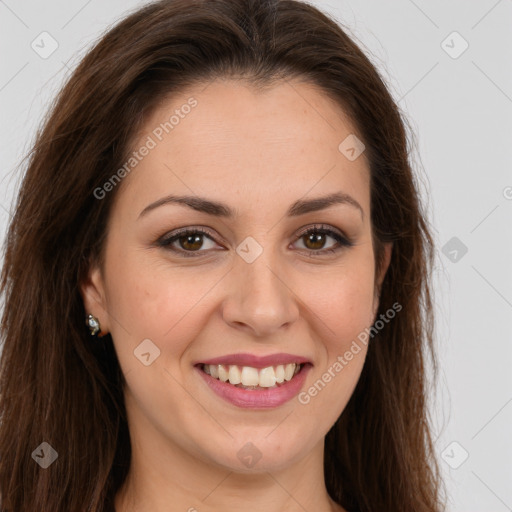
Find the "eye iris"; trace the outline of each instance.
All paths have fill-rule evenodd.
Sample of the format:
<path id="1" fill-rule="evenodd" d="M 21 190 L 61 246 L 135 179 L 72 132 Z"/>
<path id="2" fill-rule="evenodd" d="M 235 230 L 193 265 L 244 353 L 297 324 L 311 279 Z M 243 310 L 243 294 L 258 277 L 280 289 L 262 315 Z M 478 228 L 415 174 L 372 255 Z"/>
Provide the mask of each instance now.
<path id="1" fill-rule="evenodd" d="M 201 248 L 202 244 L 202 235 L 198 234 L 193 235 L 186 235 L 180 238 L 180 244 L 183 249 L 190 250 L 196 250 Z"/>
<path id="2" fill-rule="evenodd" d="M 305 235 L 305 244 L 309 249 L 316 250 L 321 249 L 325 242 L 325 239 L 324 239 L 326 235 L 323 233 L 313 233 Z M 315 246 L 312 247 L 307 244 L 310 242 Z"/>

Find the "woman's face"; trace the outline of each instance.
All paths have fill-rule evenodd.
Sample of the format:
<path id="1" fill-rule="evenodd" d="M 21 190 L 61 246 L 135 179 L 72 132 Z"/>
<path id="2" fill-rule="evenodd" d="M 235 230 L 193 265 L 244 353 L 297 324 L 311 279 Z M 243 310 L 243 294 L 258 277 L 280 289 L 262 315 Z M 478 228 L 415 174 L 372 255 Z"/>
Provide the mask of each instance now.
<path id="1" fill-rule="evenodd" d="M 121 183 L 105 187 L 106 193 L 117 194 L 109 221 L 103 269 L 93 268 L 82 289 L 86 310 L 99 318 L 103 331 L 111 333 L 126 382 L 125 396 L 131 435 L 146 450 L 166 456 L 188 457 L 235 471 L 279 469 L 304 459 L 323 439 L 346 405 L 361 373 L 367 345 L 353 343 L 373 322 L 377 306 L 375 286 L 384 276 L 376 274 L 370 222 L 369 165 L 354 136 L 354 127 L 337 105 L 309 84 L 283 81 L 262 92 L 236 81 L 217 81 L 188 90 L 165 101 L 148 121 L 133 149 Z M 231 381 L 262 385 L 257 389 L 243 389 L 227 381 L 223 369 Z M 295 363 L 302 363 L 301 371 L 290 379 Z M 337 200 L 324 203 L 324 198 L 335 195 Z M 187 227 L 189 234 L 177 233 Z"/>

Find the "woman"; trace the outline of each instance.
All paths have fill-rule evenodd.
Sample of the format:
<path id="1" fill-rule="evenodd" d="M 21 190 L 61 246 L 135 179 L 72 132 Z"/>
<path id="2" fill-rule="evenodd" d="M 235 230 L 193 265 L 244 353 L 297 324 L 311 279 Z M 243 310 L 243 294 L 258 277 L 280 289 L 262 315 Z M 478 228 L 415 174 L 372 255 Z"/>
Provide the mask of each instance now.
<path id="1" fill-rule="evenodd" d="M 308 4 L 295 1 L 213 0 L 167 0 L 147 5 L 114 26 L 85 57 L 59 95 L 33 149 L 8 234 L 2 278 L 4 346 L 1 365 L 0 490 L 3 512 L 224 510 L 311 511 L 441 511 L 440 486 L 426 406 L 425 359 L 432 351 L 432 309 L 428 283 L 433 248 L 411 170 L 403 119 L 374 67 L 336 23 Z"/>

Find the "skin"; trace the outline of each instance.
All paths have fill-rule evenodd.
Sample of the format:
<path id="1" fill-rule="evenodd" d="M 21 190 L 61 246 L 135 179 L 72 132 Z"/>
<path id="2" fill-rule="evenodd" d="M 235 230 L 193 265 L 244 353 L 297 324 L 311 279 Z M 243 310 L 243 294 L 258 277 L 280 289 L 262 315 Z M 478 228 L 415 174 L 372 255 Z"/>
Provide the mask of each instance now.
<path id="1" fill-rule="evenodd" d="M 87 281 L 80 286 L 86 310 L 99 318 L 103 334 L 110 332 L 127 382 L 125 396 L 132 447 L 132 463 L 127 481 L 116 497 L 116 512 L 213 511 L 279 512 L 344 510 L 328 497 L 323 476 L 324 437 L 346 406 L 359 378 L 366 354 L 366 346 L 306 405 L 295 399 L 273 409 L 241 409 L 215 395 L 193 367 L 193 362 L 242 351 L 259 355 L 286 352 L 308 357 L 313 365 L 303 390 L 307 390 L 374 320 L 378 304 L 377 288 L 387 269 L 392 248 L 387 245 L 385 266 L 376 274 L 371 234 L 369 172 L 365 154 L 351 162 L 337 149 L 341 141 L 357 131 L 339 106 L 311 85 L 297 81 L 280 81 L 262 93 L 241 81 L 219 80 L 189 89 L 163 102 L 148 120 L 132 149 L 139 148 L 156 127 L 192 96 L 199 102 L 118 186 L 108 228 L 103 266 L 92 266 Z M 139 218 L 145 207 L 170 194 L 206 197 L 226 204 L 238 213 L 234 218 L 219 218 L 175 203 L 158 207 Z M 350 195 L 362 208 L 342 203 L 295 217 L 285 215 L 292 202 L 327 195 L 337 191 Z M 188 258 L 156 244 L 157 239 L 182 227 L 205 227 L 212 233 L 191 247 L 183 237 L 171 246 L 200 256 Z M 320 223 L 351 238 L 353 246 L 318 255 L 319 251 L 339 246 L 330 234 L 315 244 L 300 234 L 302 230 Z M 161 354 L 147 367 L 133 353 L 143 339 L 151 339 Z M 250 235 L 264 250 L 251 264 L 237 254 L 236 247 Z M 236 454 L 249 441 L 262 455 L 255 467 L 247 468 Z"/>

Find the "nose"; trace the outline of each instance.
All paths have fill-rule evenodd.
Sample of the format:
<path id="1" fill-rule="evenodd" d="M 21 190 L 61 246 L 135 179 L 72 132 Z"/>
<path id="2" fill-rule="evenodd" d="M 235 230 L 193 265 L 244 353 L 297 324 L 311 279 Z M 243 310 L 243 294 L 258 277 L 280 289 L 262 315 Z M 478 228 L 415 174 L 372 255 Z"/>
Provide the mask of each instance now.
<path id="1" fill-rule="evenodd" d="M 232 327 L 246 331 L 256 337 L 266 337 L 292 325 L 299 317 L 299 309 L 296 296 L 293 292 L 293 284 L 276 263 L 275 258 L 267 257 L 265 249 L 262 254 L 252 263 L 248 263 L 241 258 L 237 258 L 230 276 L 229 289 L 223 305 L 223 319 Z"/>

